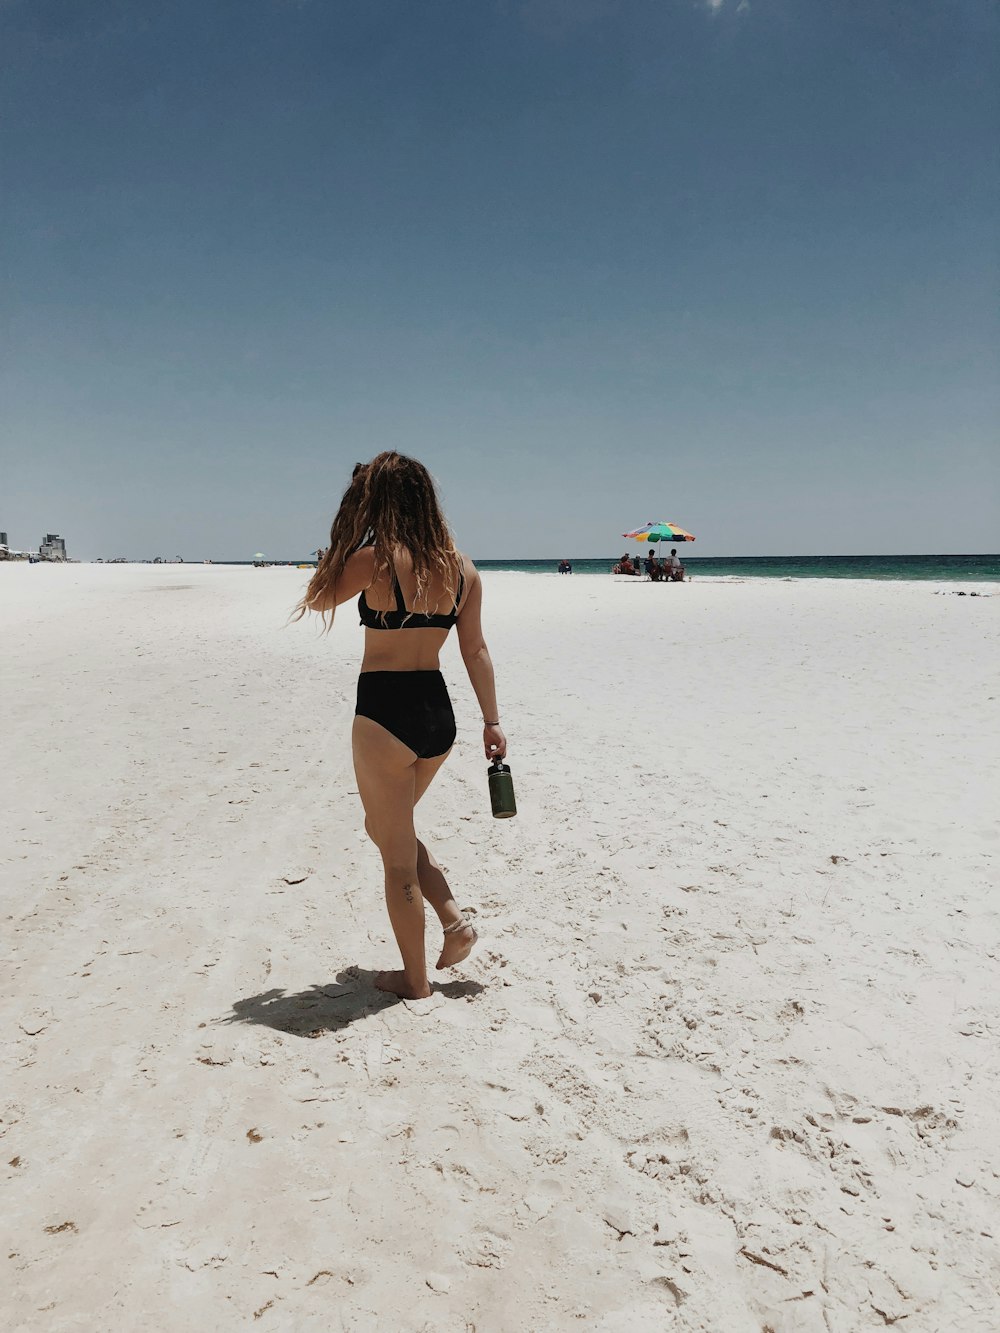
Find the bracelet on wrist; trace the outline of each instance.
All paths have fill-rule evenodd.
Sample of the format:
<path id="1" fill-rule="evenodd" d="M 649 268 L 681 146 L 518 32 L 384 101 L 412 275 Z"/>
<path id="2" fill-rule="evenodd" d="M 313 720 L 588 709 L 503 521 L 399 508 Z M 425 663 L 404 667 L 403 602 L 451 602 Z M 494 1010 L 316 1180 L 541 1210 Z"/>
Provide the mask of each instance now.
<path id="1" fill-rule="evenodd" d="M 493 721 L 489 721 L 484 718 L 484 726 L 499 726 L 500 724 L 499 720 Z"/>

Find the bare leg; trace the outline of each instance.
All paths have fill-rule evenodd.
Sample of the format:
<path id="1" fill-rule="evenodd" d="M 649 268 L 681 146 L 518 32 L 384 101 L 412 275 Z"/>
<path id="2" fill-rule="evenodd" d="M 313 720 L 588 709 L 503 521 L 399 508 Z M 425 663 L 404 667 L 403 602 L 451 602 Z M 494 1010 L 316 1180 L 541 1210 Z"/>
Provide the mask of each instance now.
<path id="1" fill-rule="evenodd" d="M 441 867 L 423 842 L 417 839 L 417 872 L 422 895 L 435 912 L 443 927 L 455 924 L 461 919 L 461 912 L 452 894 Z"/>
<path id="2" fill-rule="evenodd" d="M 437 970 L 442 970 L 463 960 L 468 956 L 477 940 L 477 934 L 472 925 L 465 922 L 439 864 L 423 843 L 418 840 L 417 870 L 421 892 L 436 913 L 446 931 L 442 951 L 436 966 Z"/>
<path id="3" fill-rule="evenodd" d="M 449 968 L 469 956 L 478 937 L 472 926 L 465 922 L 441 868 L 426 845 L 417 839 L 417 872 L 420 878 L 420 891 L 431 905 L 445 930 L 444 943 L 437 965 L 437 970 Z M 415 763 L 416 780 L 413 786 L 413 805 L 417 802 L 437 775 L 448 754 L 437 754 L 436 758 L 420 758 Z"/>
<path id="4" fill-rule="evenodd" d="M 383 858 L 387 910 L 403 963 L 402 971 L 380 973 L 375 982 L 380 988 L 408 998 L 426 998 L 431 994 L 424 951 L 424 909 L 417 868 L 417 843 L 413 826 L 414 786 L 416 755 L 384 728 L 364 717 L 355 717 L 353 733 L 354 763 L 368 829 Z"/>
<path id="5" fill-rule="evenodd" d="M 470 924 L 464 923 L 461 911 L 453 896 L 443 871 L 425 844 L 417 839 L 417 866 L 421 893 L 436 913 L 446 931 L 441 954 L 436 965 L 438 971 L 464 960 L 470 953 L 478 938 L 476 931 Z M 417 760 L 414 803 L 420 800 L 446 758 L 448 754 L 427 760 Z"/>

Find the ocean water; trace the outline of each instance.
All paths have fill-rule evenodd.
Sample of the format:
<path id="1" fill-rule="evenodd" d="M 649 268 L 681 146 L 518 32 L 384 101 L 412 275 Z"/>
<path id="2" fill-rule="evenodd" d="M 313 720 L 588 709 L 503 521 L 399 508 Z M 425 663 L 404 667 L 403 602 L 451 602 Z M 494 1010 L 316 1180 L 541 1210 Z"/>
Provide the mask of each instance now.
<path id="1" fill-rule="evenodd" d="M 703 557 L 691 555 L 684 546 L 678 546 L 678 553 L 691 577 L 805 579 L 870 579 L 894 581 L 932 581 L 981 583 L 1000 582 L 1000 554 L 974 555 L 947 554 L 937 555 L 751 557 Z M 558 559 L 478 559 L 474 557 L 477 568 L 484 571 L 495 571 L 558 574 Z M 610 556 L 603 558 L 571 558 L 574 575 L 607 575 L 621 557 Z M 314 558 L 301 560 L 276 560 L 268 563 L 276 565 L 316 564 Z M 219 561 L 213 563 L 229 565 L 252 565 L 252 561 Z"/>
<path id="2" fill-rule="evenodd" d="M 1000 554 L 980 555 L 812 556 L 786 557 L 703 557 L 691 555 L 685 546 L 678 546 L 678 553 L 690 575 L 733 578 L 824 579 L 869 579 L 903 581 L 1000 582 Z M 475 560 L 477 567 L 484 570 L 557 573 L 557 559 L 542 560 Z M 574 574 L 607 575 L 620 557 L 571 559 Z M 634 559 L 637 550 L 634 546 L 631 552 Z"/>

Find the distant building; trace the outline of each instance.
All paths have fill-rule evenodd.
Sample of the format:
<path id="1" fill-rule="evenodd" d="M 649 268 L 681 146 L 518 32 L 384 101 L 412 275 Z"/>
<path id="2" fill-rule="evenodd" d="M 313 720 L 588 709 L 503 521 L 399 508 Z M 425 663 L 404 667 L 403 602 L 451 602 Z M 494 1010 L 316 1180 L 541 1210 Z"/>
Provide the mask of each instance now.
<path id="1" fill-rule="evenodd" d="M 39 554 L 40 558 L 53 561 L 63 561 L 67 559 L 65 540 L 57 534 L 47 534 L 45 540 L 39 547 Z"/>
<path id="2" fill-rule="evenodd" d="M 7 547 L 8 545 L 8 536 L 6 532 L 0 532 L 0 546 Z"/>

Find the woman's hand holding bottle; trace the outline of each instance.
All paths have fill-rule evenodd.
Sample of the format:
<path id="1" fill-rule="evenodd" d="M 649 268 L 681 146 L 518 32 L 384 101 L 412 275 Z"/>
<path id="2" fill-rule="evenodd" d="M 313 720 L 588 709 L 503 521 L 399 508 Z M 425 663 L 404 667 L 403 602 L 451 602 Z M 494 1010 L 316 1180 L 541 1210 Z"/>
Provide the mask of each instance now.
<path id="1" fill-rule="evenodd" d="M 505 758 L 507 749 L 507 742 L 503 731 L 498 723 L 485 723 L 483 735 L 485 755 L 487 759 Z"/>

